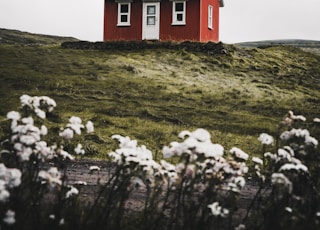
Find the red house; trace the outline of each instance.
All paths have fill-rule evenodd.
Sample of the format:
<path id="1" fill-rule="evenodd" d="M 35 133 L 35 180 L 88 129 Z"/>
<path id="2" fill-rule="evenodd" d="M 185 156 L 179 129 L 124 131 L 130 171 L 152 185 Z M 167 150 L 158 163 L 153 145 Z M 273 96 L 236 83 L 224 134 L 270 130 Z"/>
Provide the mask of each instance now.
<path id="1" fill-rule="evenodd" d="M 104 21 L 104 41 L 127 40 L 149 40 L 174 41 L 219 42 L 219 8 L 224 6 L 223 0 L 105 0 Z"/>

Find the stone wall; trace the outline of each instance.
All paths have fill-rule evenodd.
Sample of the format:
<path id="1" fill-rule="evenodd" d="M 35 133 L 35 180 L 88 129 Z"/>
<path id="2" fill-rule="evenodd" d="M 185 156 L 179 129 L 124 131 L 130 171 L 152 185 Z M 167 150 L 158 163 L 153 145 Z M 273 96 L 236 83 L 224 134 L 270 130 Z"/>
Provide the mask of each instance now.
<path id="1" fill-rule="evenodd" d="M 206 43 L 192 42 L 183 42 L 179 43 L 171 42 L 161 42 L 155 41 L 157 42 L 147 41 L 120 41 L 100 42 L 96 42 L 78 41 L 76 42 L 63 42 L 61 45 L 62 48 L 75 49 L 86 49 L 109 50 L 133 50 L 154 49 L 161 48 L 179 50 L 183 49 L 189 51 L 200 52 L 204 52 L 210 55 L 228 55 L 231 48 L 231 46 L 220 43 L 222 42 L 216 43 L 210 42 Z"/>

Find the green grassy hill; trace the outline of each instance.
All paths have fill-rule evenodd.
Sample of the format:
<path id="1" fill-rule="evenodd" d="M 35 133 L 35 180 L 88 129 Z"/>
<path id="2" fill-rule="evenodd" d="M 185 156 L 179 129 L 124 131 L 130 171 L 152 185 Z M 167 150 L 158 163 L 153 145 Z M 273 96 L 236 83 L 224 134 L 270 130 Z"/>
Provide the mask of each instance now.
<path id="1" fill-rule="evenodd" d="M 62 41 L 75 41 L 75 39 L 28 34 L 7 30 L 0 30 L 0 98 L 1 102 L 0 113 L 2 132 L 6 129 L 5 116 L 8 111 L 17 110 L 21 94 L 49 96 L 56 100 L 58 106 L 54 113 L 58 116 L 51 117 L 49 125 L 65 124 L 71 115 L 76 115 L 86 120 L 90 119 L 95 123 L 96 129 L 95 135 L 86 135 L 86 147 L 93 153 L 99 152 L 103 154 L 110 150 L 112 141 L 109 137 L 113 134 L 127 135 L 145 145 L 156 153 L 165 145 L 174 140 L 179 132 L 186 129 L 191 130 L 201 127 L 207 129 L 212 133 L 214 142 L 224 145 L 228 149 L 236 145 L 251 154 L 258 154 L 257 137 L 261 132 L 276 133 L 278 122 L 289 109 L 296 113 L 305 115 L 309 120 L 320 115 L 319 109 L 320 99 L 320 56 L 302 50 L 298 48 L 285 46 L 271 46 L 260 48 L 246 48 L 223 44 L 226 53 L 213 55 L 207 52 L 188 51 L 187 49 L 170 49 L 163 47 L 125 50 L 67 49 L 60 47 Z M 32 42 L 24 38 L 32 36 Z"/>

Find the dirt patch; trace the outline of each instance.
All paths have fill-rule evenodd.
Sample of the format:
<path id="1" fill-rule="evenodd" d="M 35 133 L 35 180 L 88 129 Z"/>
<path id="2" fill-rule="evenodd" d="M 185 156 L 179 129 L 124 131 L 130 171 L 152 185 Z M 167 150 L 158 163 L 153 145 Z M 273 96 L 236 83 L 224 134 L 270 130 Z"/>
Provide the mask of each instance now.
<path id="1" fill-rule="evenodd" d="M 68 181 L 70 185 L 76 185 L 80 181 L 86 182 L 88 184 L 85 186 L 81 186 L 80 191 L 81 198 L 82 198 L 90 202 L 94 200 L 97 196 L 102 185 L 106 185 L 105 184 L 109 178 L 110 173 L 114 170 L 114 166 L 108 162 L 104 161 L 88 159 L 80 159 L 72 162 L 67 169 L 67 173 Z M 239 209 L 238 214 L 242 216 L 251 203 L 253 199 L 259 188 L 258 186 L 248 181 L 244 188 L 241 190 L 239 202 Z M 126 203 L 126 206 L 128 209 L 138 211 L 143 209 L 144 205 L 146 191 L 143 189 L 138 190 L 134 190 L 134 191 Z M 98 166 L 101 170 L 92 172 L 89 170 L 91 166 Z"/>

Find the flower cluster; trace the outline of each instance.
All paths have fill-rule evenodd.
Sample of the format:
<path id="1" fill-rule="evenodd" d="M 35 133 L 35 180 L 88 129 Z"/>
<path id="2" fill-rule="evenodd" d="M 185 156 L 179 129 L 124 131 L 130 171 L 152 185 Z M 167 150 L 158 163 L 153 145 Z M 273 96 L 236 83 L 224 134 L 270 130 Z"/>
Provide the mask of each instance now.
<path id="1" fill-rule="evenodd" d="M 295 115 L 293 111 L 290 110 L 284 118 L 282 122 L 285 126 L 290 126 L 296 121 L 306 121 L 306 118 L 302 115 Z"/>
<path id="2" fill-rule="evenodd" d="M 61 137 L 67 140 L 73 139 L 75 133 L 79 135 L 81 135 L 81 129 L 85 128 L 86 126 L 87 132 L 88 133 L 90 133 L 94 131 L 94 127 L 92 122 L 90 121 L 87 122 L 85 127 L 82 123 L 82 122 L 81 118 L 74 116 L 73 116 L 69 119 L 69 123 L 67 124 L 65 129 L 64 129 L 59 133 L 60 137 Z"/>
<path id="3" fill-rule="evenodd" d="M 285 141 L 289 141 L 295 138 L 299 138 L 303 141 L 305 145 L 310 145 L 317 146 L 318 144 L 318 140 L 315 138 L 311 136 L 310 137 L 310 132 L 306 129 L 294 129 L 294 128 L 289 131 L 287 131 L 283 132 L 280 136 L 281 140 Z"/>
<path id="4" fill-rule="evenodd" d="M 35 154 L 39 158 L 43 159 L 52 158 L 53 152 L 53 147 L 48 147 L 46 143 L 40 140 L 43 136 L 47 135 L 48 130 L 47 130 L 46 126 L 42 125 L 40 129 L 34 125 L 34 119 L 30 116 L 26 117 L 22 117 L 19 112 L 12 111 L 7 114 L 7 118 L 11 121 L 11 131 L 12 133 L 10 141 L 13 145 L 13 149 L 15 150 L 16 154 L 20 159 L 22 161 L 29 161 L 30 155 Z"/>
<path id="5" fill-rule="evenodd" d="M 35 112 L 36 115 L 41 118 L 44 119 L 46 118 L 46 112 L 52 112 L 52 111 L 56 106 L 56 102 L 52 99 L 46 96 L 39 96 L 41 97 L 36 96 L 32 97 L 28 95 L 22 95 L 20 98 L 20 100 L 22 107 L 26 107 L 30 109 Z"/>
<path id="6" fill-rule="evenodd" d="M 53 188 L 53 187 L 57 186 L 61 186 L 62 184 L 61 178 L 61 174 L 56 167 L 52 167 L 46 171 L 45 170 L 41 170 L 38 175 L 38 177 L 42 182 L 43 183 L 48 183 L 49 186 Z"/>
<path id="7" fill-rule="evenodd" d="M 1 162 L 0 167 L 0 202 L 4 202 L 8 200 L 10 196 L 10 192 L 8 190 L 12 188 L 17 187 L 20 185 L 21 181 L 21 175 L 22 175 L 20 170 L 15 168 L 8 168 L 3 164 Z"/>
<path id="8" fill-rule="evenodd" d="M 138 146 L 136 140 L 132 140 L 128 137 L 124 137 L 120 135 L 113 135 L 112 138 L 118 140 L 120 148 L 113 152 L 109 153 L 109 155 L 117 164 L 125 167 L 124 174 L 129 176 L 141 175 L 141 180 L 148 184 L 151 187 L 155 185 L 155 180 L 156 180 L 155 176 L 159 171 L 161 167 L 158 163 L 153 160 L 153 156 L 151 151 L 147 149 L 145 145 Z"/>
<path id="9" fill-rule="evenodd" d="M 263 160 L 253 157 L 252 160 L 255 164 L 256 174 L 262 179 L 260 189 L 256 196 L 263 196 L 259 193 L 271 184 L 271 192 L 267 192 L 269 197 L 264 200 L 270 204 L 264 203 L 265 208 L 263 211 L 266 218 L 264 221 L 268 223 L 272 221 L 277 222 L 282 221 L 282 215 L 291 215 L 289 220 L 302 221 L 303 223 L 307 209 L 309 214 L 315 216 L 319 211 L 320 206 L 313 203 L 319 201 L 318 190 L 319 180 L 317 175 L 319 175 L 319 158 L 317 148 L 318 144 L 318 140 L 310 134 L 309 130 L 300 127 L 307 119 L 301 115 L 296 115 L 290 110 L 287 115 L 281 123 L 285 130 L 279 134 L 279 141 L 274 152 L 269 152 L 265 151 L 263 154 Z M 264 133 L 259 136 L 259 139 L 263 145 L 263 150 L 271 149 L 268 145 L 273 145 L 273 138 L 269 135 Z M 313 122 L 318 123 L 318 118 L 314 118 Z M 315 172 L 316 178 L 311 174 Z M 275 208 L 280 211 L 275 213 Z M 268 220 L 267 217 L 273 218 Z M 279 218 L 276 221 L 274 218 Z"/>
<path id="10" fill-rule="evenodd" d="M 224 148 L 219 144 L 212 143 L 210 133 L 206 130 L 202 129 L 198 129 L 193 132 L 183 131 L 178 135 L 185 140 L 182 142 L 171 142 L 170 147 L 166 146 L 163 149 L 163 153 L 165 158 L 176 156 L 185 158 L 185 163 L 180 163 L 178 172 L 184 172 L 185 175 L 178 174 L 182 176 L 188 175 L 194 178 L 197 176 L 199 179 L 197 183 L 204 183 L 208 186 L 207 180 L 215 180 L 218 187 L 226 181 L 228 182 L 224 189 L 235 192 L 239 192 L 245 184 L 245 180 L 243 176 L 248 172 L 248 168 L 245 163 L 248 158 L 248 154 L 238 148 L 234 147 L 230 150 L 230 153 L 234 154 L 236 158 L 227 160 L 223 157 L 224 153 Z M 203 187 L 198 184 L 197 187 Z"/>
<path id="11" fill-rule="evenodd" d="M 66 185 L 67 181 L 63 179 L 64 177 L 59 170 L 60 166 L 65 167 L 65 159 L 73 160 L 75 157 L 68 153 L 64 147 L 65 142 L 68 146 L 72 146 L 71 140 L 75 133 L 81 135 L 81 129 L 87 128 L 87 133 L 94 132 L 93 122 L 88 121 L 85 127 L 80 118 L 74 116 L 70 118 L 65 130 L 59 133 L 60 138 L 55 139 L 53 144 L 48 144 L 44 139 L 48 134 L 48 128 L 42 124 L 42 119 L 46 119 L 46 112 L 52 112 L 56 105 L 54 100 L 46 96 L 38 97 L 33 97 L 25 95 L 20 97 L 22 108 L 22 112 L 12 111 L 7 113 L 7 118 L 10 123 L 10 132 L 8 138 L 0 144 L 2 144 L 1 157 L 5 156 L 6 163 L 16 166 L 18 168 L 7 168 L 5 164 L 0 163 L 0 203 L 10 200 L 10 189 L 20 186 L 22 190 L 28 188 L 38 188 L 30 193 L 31 190 L 21 191 L 22 196 L 21 200 L 32 197 L 33 202 L 39 202 L 43 197 L 43 188 L 48 186 L 50 190 L 55 189 L 63 194 L 67 199 L 79 193 L 78 189 L 72 186 Z M 3 222 L 7 224 L 15 224 L 15 211 L 9 210 L 4 215 Z M 85 152 L 82 145 L 79 142 L 74 149 L 74 153 L 83 155 Z M 52 166 L 47 169 L 47 162 Z M 35 114 L 35 119 L 31 116 Z M 15 210 L 19 212 L 22 210 Z"/>
<path id="12" fill-rule="evenodd" d="M 212 204 L 208 205 L 208 208 L 211 210 L 211 214 L 214 216 L 227 217 L 229 213 L 229 210 L 221 207 L 218 202 L 213 202 Z"/>

